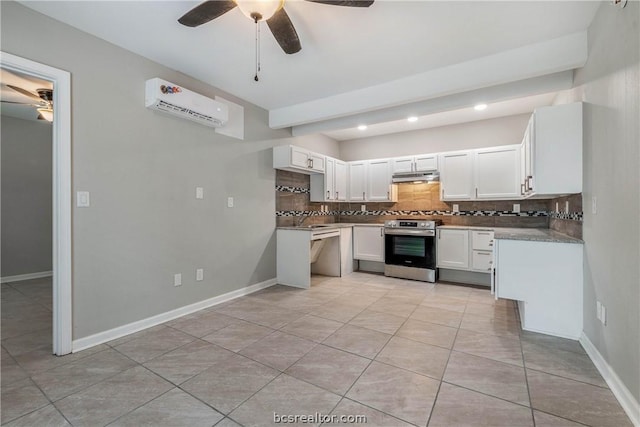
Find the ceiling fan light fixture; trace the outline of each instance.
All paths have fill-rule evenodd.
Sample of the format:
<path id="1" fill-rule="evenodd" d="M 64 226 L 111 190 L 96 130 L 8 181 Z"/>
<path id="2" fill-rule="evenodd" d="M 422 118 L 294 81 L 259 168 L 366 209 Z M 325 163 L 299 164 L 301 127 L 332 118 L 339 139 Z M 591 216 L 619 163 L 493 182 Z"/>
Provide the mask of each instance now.
<path id="1" fill-rule="evenodd" d="M 363 125 L 359 125 L 357 128 L 358 130 L 363 131 L 367 129 L 367 125 L 361 124 Z"/>
<path id="2" fill-rule="evenodd" d="M 418 121 L 418 117 L 416 116 L 411 116 L 407 118 L 407 121 L 412 123 Z"/>
<path id="3" fill-rule="evenodd" d="M 480 103 L 475 105 L 474 108 L 477 111 L 481 111 L 485 110 L 488 106 L 488 105 L 484 103 Z"/>
<path id="4" fill-rule="evenodd" d="M 237 5 L 244 15 L 253 21 L 265 21 L 271 18 L 276 12 L 282 8 L 284 4 L 284 0 L 234 0 Z"/>
<path id="5" fill-rule="evenodd" d="M 44 107 L 42 108 L 38 108 L 37 110 L 38 112 L 46 121 L 51 122 L 53 121 L 53 109 L 49 107 Z"/>

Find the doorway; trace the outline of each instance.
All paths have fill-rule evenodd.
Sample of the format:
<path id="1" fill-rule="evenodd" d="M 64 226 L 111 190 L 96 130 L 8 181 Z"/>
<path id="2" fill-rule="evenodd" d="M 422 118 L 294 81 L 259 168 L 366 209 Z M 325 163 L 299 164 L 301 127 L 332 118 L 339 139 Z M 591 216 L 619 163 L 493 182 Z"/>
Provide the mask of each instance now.
<path id="1" fill-rule="evenodd" d="M 53 315 L 52 328 L 53 354 L 64 355 L 72 352 L 72 305 L 71 210 L 72 206 L 71 185 L 71 160 L 70 73 L 66 71 L 0 51 L 0 67 L 5 70 L 49 82 L 53 88 L 51 101 L 55 109 L 52 120 L 52 250 L 52 286 L 53 294 L 52 307 Z"/>

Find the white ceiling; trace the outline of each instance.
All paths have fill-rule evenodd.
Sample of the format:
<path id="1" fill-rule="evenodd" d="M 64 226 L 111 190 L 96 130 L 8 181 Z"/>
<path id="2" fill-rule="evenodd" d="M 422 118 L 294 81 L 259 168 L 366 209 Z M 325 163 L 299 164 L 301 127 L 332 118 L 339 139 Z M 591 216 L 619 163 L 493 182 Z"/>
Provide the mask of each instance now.
<path id="1" fill-rule="evenodd" d="M 337 7 L 297 0 L 286 0 L 285 8 L 296 28 L 302 43 L 302 51 L 291 56 L 283 53 L 266 27 L 262 28 L 262 69 L 259 82 L 254 82 L 254 24 L 237 9 L 195 29 L 182 26 L 175 20 L 200 2 L 193 1 L 23 1 L 26 6 L 148 58 L 201 80 L 269 110 L 271 127 L 300 126 L 402 105 L 568 70 L 581 66 L 586 57 L 585 36 L 570 38 L 587 29 L 601 3 L 594 1 L 409 1 L 378 0 L 369 8 Z M 538 93 L 523 89 L 511 98 Z M 444 82 L 449 75 L 458 75 L 455 82 Z"/>
<path id="2" fill-rule="evenodd" d="M 0 68 L 0 99 L 3 101 L 18 102 L 24 104 L 13 104 L 4 102 L 0 104 L 0 114 L 26 120 L 36 120 L 39 114 L 34 105 L 34 100 L 10 88 L 6 85 L 11 85 L 19 87 L 32 92 L 35 94 L 37 89 L 43 88 L 48 89 L 52 88 L 51 82 L 39 79 L 34 77 Z M 40 120 L 44 123 L 50 123 L 46 121 Z"/>

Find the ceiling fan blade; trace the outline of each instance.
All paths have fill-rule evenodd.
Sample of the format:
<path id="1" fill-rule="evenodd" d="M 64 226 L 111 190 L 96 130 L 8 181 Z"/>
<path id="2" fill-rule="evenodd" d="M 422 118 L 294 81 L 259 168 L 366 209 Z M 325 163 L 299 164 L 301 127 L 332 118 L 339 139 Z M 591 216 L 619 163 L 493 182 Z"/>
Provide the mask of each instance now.
<path id="1" fill-rule="evenodd" d="M 292 54 L 301 50 L 301 44 L 297 33 L 289 17 L 284 8 L 282 8 L 274 14 L 271 18 L 266 21 L 268 26 L 273 34 L 276 40 L 285 53 Z"/>
<path id="2" fill-rule="evenodd" d="M 3 103 L 21 105 L 26 105 L 31 106 L 38 107 L 42 106 L 42 104 L 38 104 L 19 102 L 2 100 L 0 102 Z"/>
<path id="3" fill-rule="evenodd" d="M 41 101 L 41 98 L 37 95 L 29 91 L 19 87 L 12 85 L 6 85 L 10 88 L 20 93 L 37 101 Z"/>
<path id="4" fill-rule="evenodd" d="M 46 119 L 40 112 L 37 117 L 37 120 L 46 120 Z"/>
<path id="5" fill-rule="evenodd" d="M 189 27 L 196 27 L 212 20 L 222 15 L 236 7 L 237 5 L 233 0 L 210 0 L 202 3 L 191 10 L 178 19 L 178 22 Z"/>
<path id="6" fill-rule="evenodd" d="M 320 0 L 307 0 L 307 1 L 324 4 L 332 5 L 336 6 L 357 7 L 369 7 L 373 4 L 374 0 Z"/>

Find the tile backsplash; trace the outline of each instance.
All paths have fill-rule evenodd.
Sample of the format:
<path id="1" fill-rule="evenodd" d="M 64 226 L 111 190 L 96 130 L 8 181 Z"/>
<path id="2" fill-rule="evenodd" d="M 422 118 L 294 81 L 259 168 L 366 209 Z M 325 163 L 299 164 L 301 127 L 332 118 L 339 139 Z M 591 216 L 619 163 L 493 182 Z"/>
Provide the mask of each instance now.
<path id="1" fill-rule="evenodd" d="M 330 203 L 310 202 L 309 197 L 310 179 L 308 175 L 285 171 L 276 170 L 276 226 L 288 226 L 338 222 L 379 223 L 389 219 L 409 217 L 440 220 L 446 225 L 457 225 L 503 227 L 550 228 L 572 236 L 581 238 L 582 230 L 582 206 L 580 194 L 549 200 L 478 201 L 467 201 L 445 202 L 440 201 L 440 183 L 398 184 L 398 201 L 382 203 L 376 202 L 352 202 Z M 514 212 L 514 204 L 520 204 L 520 213 Z M 564 211 L 566 201 L 569 201 L 569 213 Z M 454 212 L 454 204 L 458 205 L 458 211 Z M 364 203 L 366 211 L 360 210 Z M 555 211 L 556 201 L 559 209 Z"/>

